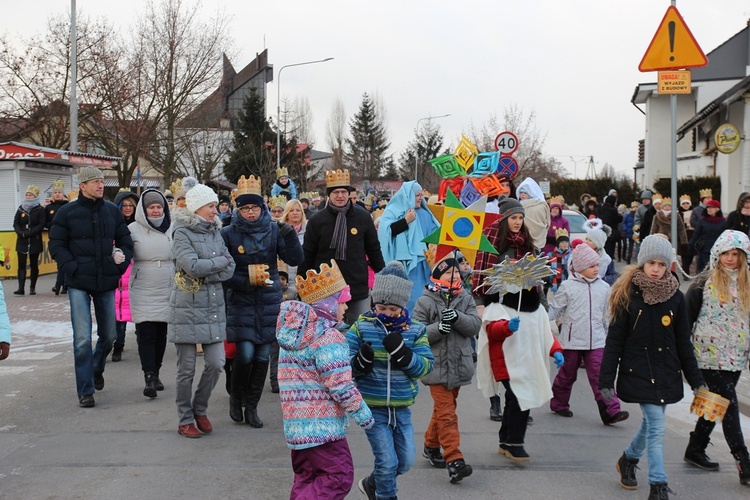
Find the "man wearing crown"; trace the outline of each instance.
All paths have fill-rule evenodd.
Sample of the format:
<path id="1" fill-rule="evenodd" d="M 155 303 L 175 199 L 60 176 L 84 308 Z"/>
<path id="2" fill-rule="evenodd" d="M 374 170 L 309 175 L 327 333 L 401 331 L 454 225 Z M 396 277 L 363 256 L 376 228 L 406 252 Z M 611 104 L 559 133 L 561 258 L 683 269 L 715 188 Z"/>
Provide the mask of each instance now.
<path id="1" fill-rule="evenodd" d="M 699 205 L 695 207 L 692 211 L 690 218 L 690 226 L 696 229 L 706 207 L 707 202 L 712 199 L 712 189 L 700 189 L 699 194 L 700 198 Z"/>
<path id="2" fill-rule="evenodd" d="M 297 199 L 297 191 L 295 183 L 289 178 L 288 170 L 285 166 L 277 169 L 277 179 L 272 188 L 270 196 L 275 197 L 279 195 L 284 191 L 288 193 L 291 199 Z"/>
<path id="3" fill-rule="evenodd" d="M 46 218 L 46 225 L 45 229 L 48 230 L 51 228 L 53 219 L 58 210 L 64 205 L 68 203 L 64 195 L 65 184 L 64 181 L 58 179 L 53 182 L 52 187 L 53 191 L 50 202 L 45 206 Z M 64 282 L 64 274 L 58 266 L 58 270 L 55 284 L 51 291 L 57 295 L 62 292 L 64 294 L 68 292 Z"/>
<path id="4" fill-rule="evenodd" d="M 365 210 L 351 203 L 349 199 L 350 177 L 348 170 L 334 170 L 326 172 L 328 204 L 315 213 L 307 223 L 303 246 L 304 259 L 298 268 L 298 275 L 304 276 L 308 269 L 318 269 L 322 263 L 335 259 L 347 283 L 351 288 L 351 299 L 344 319 L 347 324 L 352 324 L 361 314 L 370 309 L 368 281 L 368 264 L 375 272 L 379 272 L 385 265 L 376 230 L 371 217 Z"/>

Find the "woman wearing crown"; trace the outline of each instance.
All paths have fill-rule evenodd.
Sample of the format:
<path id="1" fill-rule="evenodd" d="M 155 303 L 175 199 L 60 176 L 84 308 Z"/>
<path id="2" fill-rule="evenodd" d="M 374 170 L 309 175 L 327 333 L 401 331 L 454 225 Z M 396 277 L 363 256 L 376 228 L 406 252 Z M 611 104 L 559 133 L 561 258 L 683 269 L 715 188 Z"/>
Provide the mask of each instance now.
<path id="1" fill-rule="evenodd" d="M 248 180 L 243 176 L 239 178 L 235 212 L 230 225 L 222 229 L 221 233 L 229 251 L 237 264 L 234 274 L 225 284 L 227 291 L 227 342 L 235 343 L 236 353 L 231 371 L 230 398 L 230 418 L 239 423 L 246 421 L 251 427 L 259 428 L 264 426 L 257 413 L 257 406 L 264 386 L 268 368 L 271 345 L 275 337 L 276 323 L 282 300 L 282 295 L 277 266 L 277 257 L 291 266 L 298 265 L 302 260 L 302 250 L 294 228 L 290 224 L 272 221 L 270 212 L 261 195 L 261 180 L 251 175 Z"/>
<path id="2" fill-rule="evenodd" d="M 297 199 L 297 191 L 295 183 L 289 178 L 288 170 L 285 166 L 277 169 L 277 179 L 272 188 L 271 193 L 271 198 L 280 195 L 284 191 L 288 193 L 292 199 Z"/>
<path id="3" fill-rule="evenodd" d="M 18 288 L 13 294 L 18 295 L 25 295 L 26 266 L 27 258 L 30 264 L 30 295 L 36 295 L 35 288 L 39 272 L 38 262 L 39 256 L 43 249 L 42 238 L 42 232 L 45 226 L 45 210 L 41 207 L 39 197 L 39 188 L 34 185 L 29 185 L 25 193 L 25 198 L 15 214 L 13 226 L 17 235 L 16 248 L 18 259 Z"/>
<path id="4" fill-rule="evenodd" d="M 45 206 L 46 224 L 45 229 L 49 230 L 51 228 L 53 219 L 58 210 L 64 205 L 68 203 L 64 196 L 65 182 L 59 179 L 54 181 L 52 185 L 53 193 L 50 202 Z M 59 269 L 58 270 L 55 284 L 52 290 L 57 296 L 60 292 L 67 293 L 67 288 L 64 284 L 64 272 Z"/>

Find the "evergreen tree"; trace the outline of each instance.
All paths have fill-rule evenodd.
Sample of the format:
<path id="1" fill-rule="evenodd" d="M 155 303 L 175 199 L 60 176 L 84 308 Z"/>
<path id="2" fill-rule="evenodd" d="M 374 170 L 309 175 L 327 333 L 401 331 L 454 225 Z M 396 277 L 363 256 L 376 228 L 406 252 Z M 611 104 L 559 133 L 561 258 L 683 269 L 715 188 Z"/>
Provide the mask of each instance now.
<path id="1" fill-rule="evenodd" d="M 381 118 L 378 114 L 376 105 L 365 92 L 358 112 L 350 122 L 350 134 L 351 138 L 346 140 L 348 149 L 345 154 L 345 159 L 353 179 L 372 181 L 379 178 L 387 167 L 387 152 L 390 146 L 385 128 Z"/>
<path id="2" fill-rule="evenodd" d="M 421 130 L 415 130 L 415 137 L 407 146 L 400 156 L 399 163 L 402 180 L 415 180 L 415 168 L 417 160 L 414 152 L 418 152 L 418 165 L 417 179 L 422 186 L 432 192 L 436 192 L 441 180 L 428 161 L 442 154 L 444 138 L 438 125 L 428 120 Z"/>
<path id="3" fill-rule="evenodd" d="M 236 120 L 233 120 L 233 151 L 230 152 L 228 161 L 224 164 L 224 172 L 228 181 L 236 183 L 241 175 L 251 175 L 260 176 L 266 186 L 271 186 L 271 179 L 275 179 L 275 148 L 276 136 L 265 116 L 265 101 L 254 89 L 244 99 L 243 106 Z"/>

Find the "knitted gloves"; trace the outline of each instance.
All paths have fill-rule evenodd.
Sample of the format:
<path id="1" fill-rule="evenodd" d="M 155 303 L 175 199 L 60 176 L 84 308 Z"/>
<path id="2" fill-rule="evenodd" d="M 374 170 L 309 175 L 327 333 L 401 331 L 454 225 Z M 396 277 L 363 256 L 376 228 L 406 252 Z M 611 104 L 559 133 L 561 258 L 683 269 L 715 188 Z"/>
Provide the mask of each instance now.
<path id="1" fill-rule="evenodd" d="M 398 368 L 404 368 L 408 366 L 412 360 L 413 354 L 412 350 L 405 345 L 402 336 L 399 332 L 393 332 L 383 337 L 383 345 L 390 355 L 392 364 Z"/>

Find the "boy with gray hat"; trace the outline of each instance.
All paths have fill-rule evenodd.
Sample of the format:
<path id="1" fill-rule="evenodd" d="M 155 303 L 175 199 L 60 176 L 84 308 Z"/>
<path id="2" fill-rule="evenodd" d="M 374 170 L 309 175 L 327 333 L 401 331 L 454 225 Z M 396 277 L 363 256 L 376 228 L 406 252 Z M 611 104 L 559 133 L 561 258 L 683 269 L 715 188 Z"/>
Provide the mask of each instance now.
<path id="1" fill-rule="evenodd" d="M 371 410 L 375 421 L 373 427 L 365 431 L 376 459 L 373 473 L 359 481 L 359 489 L 371 499 L 380 498 L 395 498 L 397 492 L 396 477 L 407 472 L 414 463 L 415 453 L 414 433 L 409 406 L 413 404 L 418 393 L 418 380 L 432 371 L 434 358 L 429 345 L 425 325 L 410 318 L 409 313 L 404 307 L 410 296 L 412 285 L 400 261 L 392 261 L 377 274 L 371 294 L 374 307 L 359 317 L 346 334 L 351 358 L 352 374 L 363 398 Z"/>

